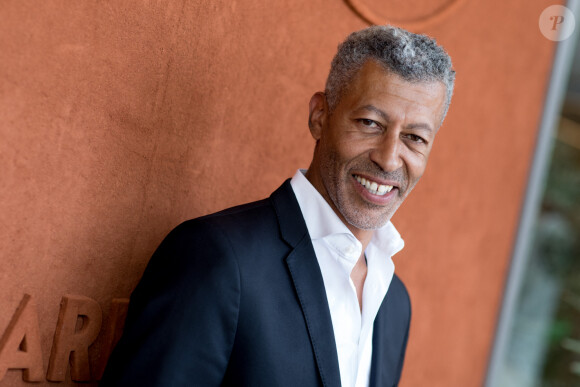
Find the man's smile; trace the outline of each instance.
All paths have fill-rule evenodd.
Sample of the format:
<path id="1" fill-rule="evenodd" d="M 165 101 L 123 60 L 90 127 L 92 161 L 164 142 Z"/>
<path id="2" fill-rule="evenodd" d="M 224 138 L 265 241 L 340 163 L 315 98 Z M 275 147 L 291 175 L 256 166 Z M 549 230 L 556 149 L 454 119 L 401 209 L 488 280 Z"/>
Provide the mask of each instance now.
<path id="1" fill-rule="evenodd" d="M 365 187 L 367 191 L 374 195 L 383 196 L 389 192 L 393 189 L 393 185 L 381 184 L 377 182 L 361 176 L 355 174 L 353 176 L 361 185 Z"/>
<path id="2" fill-rule="evenodd" d="M 381 179 L 375 178 L 365 175 L 352 174 L 352 181 L 355 189 L 365 202 L 374 206 L 384 207 L 385 206 L 392 206 L 399 194 L 399 188 L 394 181 L 385 181 Z"/>

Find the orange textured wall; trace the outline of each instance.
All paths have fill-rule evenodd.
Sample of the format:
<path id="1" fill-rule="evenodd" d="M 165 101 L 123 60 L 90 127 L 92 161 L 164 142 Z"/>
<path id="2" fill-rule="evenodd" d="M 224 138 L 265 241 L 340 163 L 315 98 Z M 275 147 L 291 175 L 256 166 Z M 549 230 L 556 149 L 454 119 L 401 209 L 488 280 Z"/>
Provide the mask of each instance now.
<path id="1" fill-rule="evenodd" d="M 307 167 L 314 147 L 306 125 L 308 100 L 313 92 L 322 89 L 336 45 L 351 31 L 367 26 L 344 0 L 300 0 L 288 5 L 265 0 L 227 1 L 42 1 L 5 0 L 0 3 L 0 254 L 0 333 L 6 332 L 25 293 L 34 300 L 21 315 L 38 317 L 42 369 L 45 380 L 63 294 L 85 296 L 97 301 L 103 311 L 103 327 L 110 326 L 111 299 L 128 297 L 156 246 L 171 228 L 183 220 L 266 196 L 299 167 Z M 481 2 L 412 0 L 360 2 L 404 24 L 417 19 L 412 28 L 436 37 L 452 55 L 458 76 L 455 97 L 446 123 L 439 133 L 425 178 L 393 220 L 406 240 L 406 249 L 394 258 L 397 270 L 410 289 L 414 310 L 411 335 L 402 386 L 479 386 L 483 379 L 555 46 L 538 32 L 538 15 L 553 2 L 530 0 Z M 90 364 L 97 369 L 108 339 L 103 331 L 90 350 Z M 9 370 L 0 382 L 4 386 L 25 385 L 20 370 Z M 6 338 L 0 345 L 0 373 L 5 356 Z M 62 385 L 72 384 L 68 372 Z M 63 305 L 70 305 L 78 298 L 70 297 Z"/>

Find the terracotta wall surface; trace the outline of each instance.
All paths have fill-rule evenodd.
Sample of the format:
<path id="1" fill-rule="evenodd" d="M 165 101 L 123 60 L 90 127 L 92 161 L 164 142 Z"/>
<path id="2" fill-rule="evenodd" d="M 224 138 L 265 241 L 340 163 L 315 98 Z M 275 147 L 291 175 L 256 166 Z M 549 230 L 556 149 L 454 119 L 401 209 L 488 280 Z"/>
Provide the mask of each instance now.
<path id="1" fill-rule="evenodd" d="M 33 348 L 34 319 L 38 319 L 43 386 L 45 382 L 63 295 L 83 296 L 96 301 L 103 311 L 102 331 L 88 354 L 94 377 L 106 353 L 112 300 L 129 297 L 155 247 L 171 228 L 183 220 L 266 196 L 299 167 L 307 167 L 314 147 L 307 128 L 307 102 L 314 91 L 321 90 L 337 44 L 350 32 L 368 25 L 342 0 L 275 2 L 266 0 L 166 1 L 44 1 L 4 0 L 0 2 L 0 329 L 0 375 L 11 355 L 7 337 L 23 329 L 31 334 L 25 346 Z M 411 27 L 435 37 L 451 53 L 457 73 L 456 92 L 447 121 L 439 133 L 426 175 L 394 219 L 408 246 L 395 257 L 396 270 L 409 287 L 413 305 L 413 321 L 402 386 L 480 386 L 484 376 L 555 47 L 539 33 L 538 20 L 541 10 L 555 2 L 535 0 L 471 2 L 412 0 L 362 1 L 367 7 L 404 24 L 419 19 Z M 2 386 L 26 385 L 21 370 L 8 370 L 0 382 Z M 16 314 L 25 293 L 31 296 L 29 305 Z M 67 297 L 63 309 L 75 303 L 81 297 Z M 72 385 L 68 370 L 61 385 Z M 436 16 L 449 5 L 453 8 L 445 14 Z"/>

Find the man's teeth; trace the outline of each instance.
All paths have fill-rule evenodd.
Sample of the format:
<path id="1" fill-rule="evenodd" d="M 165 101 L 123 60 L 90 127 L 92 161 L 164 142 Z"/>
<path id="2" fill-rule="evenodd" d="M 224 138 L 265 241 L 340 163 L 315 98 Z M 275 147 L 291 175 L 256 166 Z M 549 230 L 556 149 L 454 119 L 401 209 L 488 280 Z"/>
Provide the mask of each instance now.
<path id="1" fill-rule="evenodd" d="M 363 186 L 372 194 L 382 196 L 391 191 L 393 187 L 394 186 L 388 185 L 379 185 L 378 183 L 370 181 L 364 178 L 357 175 L 355 175 L 356 180 Z"/>

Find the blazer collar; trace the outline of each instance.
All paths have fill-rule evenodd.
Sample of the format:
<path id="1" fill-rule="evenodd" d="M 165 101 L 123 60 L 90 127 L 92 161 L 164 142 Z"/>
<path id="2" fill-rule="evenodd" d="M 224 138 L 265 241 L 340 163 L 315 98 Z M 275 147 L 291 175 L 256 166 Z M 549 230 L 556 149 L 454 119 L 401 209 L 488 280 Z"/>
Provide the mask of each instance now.
<path id="1" fill-rule="evenodd" d="M 290 179 L 287 179 L 270 197 L 277 216 L 282 237 L 290 246 L 295 247 L 308 233 L 306 225 L 302 213 L 291 186 Z"/>
<path id="2" fill-rule="evenodd" d="M 337 352 L 330 313 L 322 276 L 308 232 L 299 206 L 290 184 L 290 180 L 286 180 L 281 187 L 272 194 L 270 198 L 276 213 L 282 237 L 292 248 L 291 253 L 287 256 L 286 261 L 305 320 L 313 349 L 322 383 L 325 386 L 332 387 L 341 386 Z"/>

